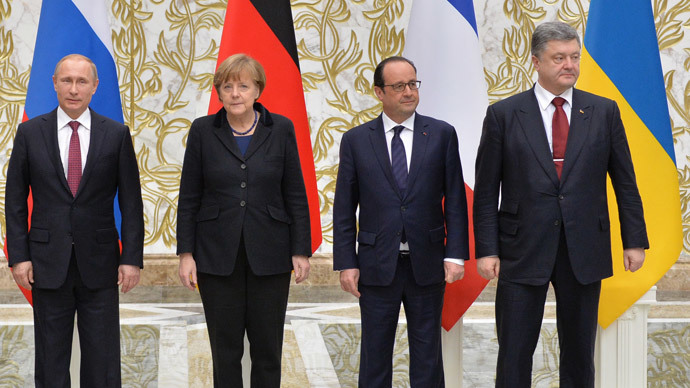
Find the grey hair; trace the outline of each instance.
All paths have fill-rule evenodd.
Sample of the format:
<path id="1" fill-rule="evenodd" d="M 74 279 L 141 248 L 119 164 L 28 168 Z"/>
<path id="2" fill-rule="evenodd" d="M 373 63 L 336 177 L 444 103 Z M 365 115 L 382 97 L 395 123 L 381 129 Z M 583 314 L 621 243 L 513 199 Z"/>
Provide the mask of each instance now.
<path id="1" fill-rule="evenodd" d="M 575 29 L 566 23 L 555 21 L 557 22 L 546 22 L 537 26 L 532 36 L 531 45 L 531 54 L 539 59 L 539 57 L 545 49 L 548 42 L 553 40 L 562 41 L 570 41 L 575 39 L 580 47 L 581 47 L 580 37 Z"/>

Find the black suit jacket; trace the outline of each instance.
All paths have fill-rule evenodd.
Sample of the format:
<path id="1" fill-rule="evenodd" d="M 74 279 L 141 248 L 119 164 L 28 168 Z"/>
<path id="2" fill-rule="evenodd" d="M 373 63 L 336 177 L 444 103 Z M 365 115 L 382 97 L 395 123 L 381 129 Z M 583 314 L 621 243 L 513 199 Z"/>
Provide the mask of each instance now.
<path id="1" fill-rule="evenodd" d="M 121 263 L 143 267 L 143 245 L 144 233 L 143 208 L 137 163 L 129 130 L 126 126 L 91 111 L 90 145 L 81 181 L 75 197 L 69 189 L 60 157 L 57 136 L 57 109 L 19 125 L 7 171 L 6 204 L 7 244 L 10 266 L 22 261 L 32 260 L 36 288 L 58 288 L 65 280 L 73 248 L 83 283 L 90 288 L 103 288 L 115 286 L 117 281 L 117 268 Z M 119 249 L 118 234 L 115 224 L 113 205 L 115 194 L 118 193 L 122 222 L 122 254 Z M 33 200 L 33 210 L 31 216 L 31 229 L 28 233 L 28 212 L 27 199 L 30 189 Z"/>
<path id="2" fill-rule="evenodd" d="M 569 133 L 561 180 L 557 176 L 536 97 L 532 89 L 489 106 L 477 155 L 474 206 L 476 258 L 497 254 L 501 259 L 500 278 L 526 284 L 544 284 L 548 281 L 554 266 L 561 228 L 564 229 L 572 269 L 579 282 L 587 284 L 612 276 L 611 245 L 607 196 L 607 173 L 611 178 L 617 199 L 624 248 L 649 248 L 641 200 L 638 191 L 631 156 L 619 110 L 614 101 L 574 89 Z M 497 208 L 500 192 L 501 204 Z"/>
<path id="3" fill-rule="evenodd" d="M 178 205 L 177 254 L 192 252 L 199 272 L 220 275 L 230 275 L 234 268 L 241 238 L 243 234 L 249 264 L 256 275 L 270 275 L 292 271 L 292 255 L 311 256 L 311 241 L 308 204 L 300 164 L 293 123 L 284 116 L 270 113 L 257 102 L 255 106 L 261 116 L 246 153 L 242 155 L 226 119 L 226 112 L 223 108 L 216 114 L 195 119 L 190 129 L 184 160 Z"/>
<path id="4" fill-rule="evenodd" d="M 467 206 L 456 132 L 454 128 L 445 122 L 416 114 L 407 191 L 403 195 L 399 190 L 393 175 L 381 117 L 352 129 L 343 135 L 340 145 L 340 159 L 333 210 L 334 228 L 334 270 L 359 268 L 361 284 L 385 286 L 391 283 L 395 273 L 403 226 L 409 243 L 412 267 L 416 282 L 422 286 L 444 281 L 443 258 L 469 259 Z M 359 230 L 357 226 L 356 211 L 359 206 Z M 356 251 L 356 240 L 360 245 Z"/>

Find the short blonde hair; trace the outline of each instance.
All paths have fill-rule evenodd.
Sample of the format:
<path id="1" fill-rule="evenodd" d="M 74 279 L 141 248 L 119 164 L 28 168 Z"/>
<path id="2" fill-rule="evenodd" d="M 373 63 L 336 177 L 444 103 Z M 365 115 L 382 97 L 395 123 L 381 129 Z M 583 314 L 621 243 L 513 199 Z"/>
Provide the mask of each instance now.
<path id="1" fill-rule="evenodd" d="M 259 89 L 259 97 L 264 90 L 266 83 L 266 78 L 264 68 L 258 61 L 246 54 L 240 53 L 229 56 L 221 63 L 214 75 L 213 84 L 218 94 L 220 86 L 224 83 L 230 80 L 238 80 L 242 75 L 246 75 L 256 82 Z"/>

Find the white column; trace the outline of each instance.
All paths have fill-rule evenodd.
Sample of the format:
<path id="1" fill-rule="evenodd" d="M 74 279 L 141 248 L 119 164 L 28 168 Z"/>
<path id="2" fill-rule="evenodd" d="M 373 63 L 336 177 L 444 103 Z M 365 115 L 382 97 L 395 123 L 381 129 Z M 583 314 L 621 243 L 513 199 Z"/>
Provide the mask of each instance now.
<path id="1" fill-rule="evenodd" d="M 463 317 L 447 332 L 442 328 L 442 342 L 445 383 L 445 388 L 462 388 L 463 382 Z"/>
<path id="2" fill-rule="evenodd" d="M 249 344 L 248 337 L 245 331 L 244 342 L 244 351 L 243 356 L 241 362 L 242 368 L 242 372 L 243 384 L 244 388 L 250 388 L 251 368 L 251 362 Z"/>
<path id="3" fill-rule="evenodd" d="M 595 364 L 596 372 L 595 387 L 600 388 L 647 388 L 647 323 L 648 313 L 651 305 L 656 303 L 656 286 L 654 286 L 621 316 L 606 329 L 598 328 L 597 341 L 595 351 Z"/>
<path id="4" fill-rule="evenodd" d="M 78 317 L 75 316 L 73 332 L 72 350 L 71 355 L 70 368 L 70 372 L 71 388 L 80 388 L 80 345 L 78 331 L 77 321 Z"/>

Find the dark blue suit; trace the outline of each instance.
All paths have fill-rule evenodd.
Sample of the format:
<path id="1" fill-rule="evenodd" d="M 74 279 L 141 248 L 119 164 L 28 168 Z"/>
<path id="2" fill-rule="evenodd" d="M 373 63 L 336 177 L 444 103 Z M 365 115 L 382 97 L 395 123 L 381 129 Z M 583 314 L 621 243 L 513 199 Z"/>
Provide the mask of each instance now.
<path id="1" fill-rule="evenodd" d="M 468 259 L 469 255 L 466 197 L 458 149 L 458 140 L 454 128 L 445 122 L 417 114 L 415 119 L 413 141 L 406 193 L 400 193 L 392 173 L 391 164 L 381 117 L 350 130 L 343 135 L 340 146 L 340 161 L 334 203 L 334 270 L 360 269 L 359 288 L 361 293 L 360 304 L 362 312 L 362 355 L 360 363 L 360 387 L 390 386 L 392 349 L 400 302 L 404 303 L 408 326 L 410 349 L 410 379 L 412 386 L 429 387 L 444 386 L 440 349 L 440 321 L 444 287 L 444 258 Z M 409 258 L 400 258 L 399 251 L 403 227 L 408 241 L 410 252 Z M 355 215 L 359 206 L 359 220 Z"/>
<path id="2" fill-rule="evenodd" d="M 556 292 L 559 338 L 561 349 L 561 387 L 589 387 L 594 383 L 593 355 L 599 296 L 600 280 L 613 275 L 607 191 L 607 174 L 611 178 L 618 206 L 624 248 L 649 248 L 641 201 L 638 191 L 631 157 L 618 107 L 613 101 L 574 88 L 566 153 L 560 181 L 557 175 L 536 96 L 532 89 L 491 105 L 487 111 L 477 157 L 474 210 L 476 257 L 500 256 L 500 270 L 496 301 L 497 329 L 500 346 L 497 373 L 497 387 L 526 387 L 530 386 L 532 357 L 539 333 L 548 283 L 553 283 Z"/>

